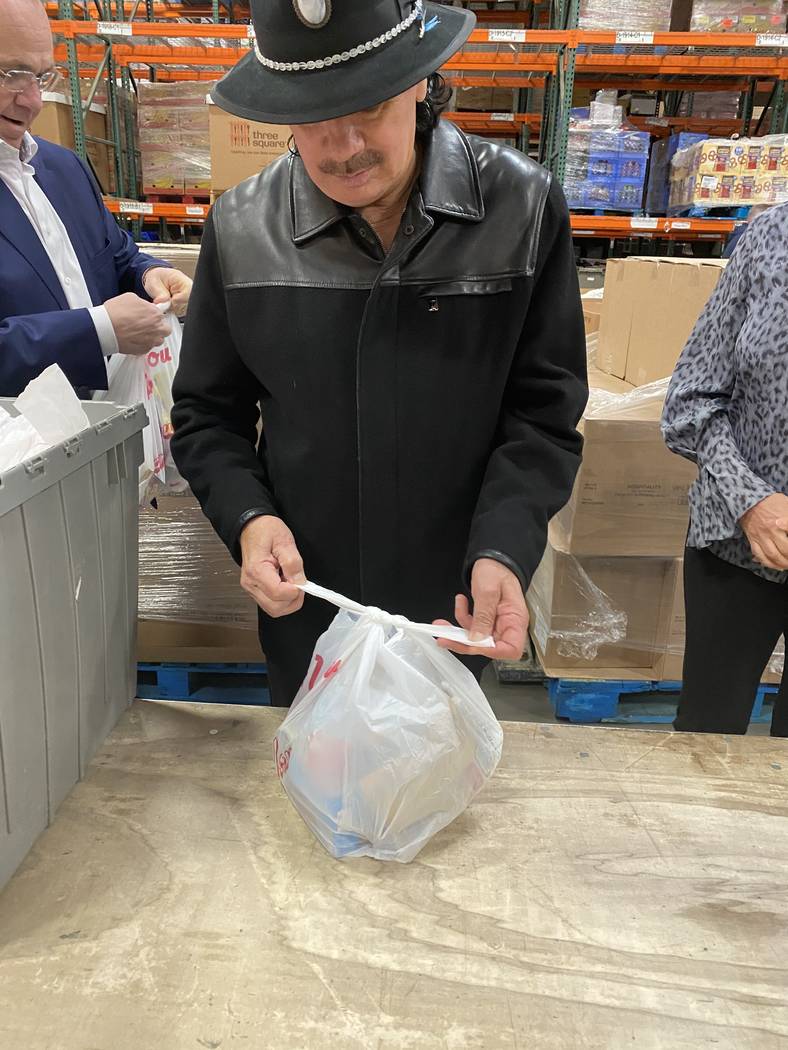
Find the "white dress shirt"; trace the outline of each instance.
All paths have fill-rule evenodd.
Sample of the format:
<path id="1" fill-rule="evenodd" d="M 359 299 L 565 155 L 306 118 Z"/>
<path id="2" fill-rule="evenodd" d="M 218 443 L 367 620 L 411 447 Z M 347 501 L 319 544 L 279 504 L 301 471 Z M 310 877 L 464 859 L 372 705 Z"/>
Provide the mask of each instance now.
<path id="1" fill-rule="evenodd" d="M 35 171 L 29 162 L 36 154 L 38 147 L 32 136 L 26 132 L 20 151 L 0 139 L 0 178 L 16 199 L 39 238 L 53 266 L 70 309 L 87 308 L 90 314 L 104 355 L 109 356 L 119 352 L 118 343 L 108 312 L 103 305 L 93 306 L 84 275 L 66 229 L 56 210 L 35 179 Z"/>

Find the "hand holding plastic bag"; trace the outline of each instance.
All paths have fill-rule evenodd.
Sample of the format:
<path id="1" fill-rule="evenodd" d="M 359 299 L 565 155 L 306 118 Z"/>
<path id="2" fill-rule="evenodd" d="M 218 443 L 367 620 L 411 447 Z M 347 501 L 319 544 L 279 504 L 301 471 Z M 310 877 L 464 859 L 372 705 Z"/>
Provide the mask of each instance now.
<path id="1" fill-rule="evenodd" d="M 188 487 L 176 467 L 170 451 L 170 442 L 173 432 L 171 414 L 173 405 L 172 386 L 178 366 L 182 338 L 180 321 L 170 312 L 170 303 L 156 304 L 165 314 L 170 326 L 170 333 L 165 343 L 143 356 L 113 355 L 108 364 L 108 391 L 97 394 L 96 398 L 127 406 L 143 402 L 150 422 L 143 432 L 144 459 L 140 471 L 140 505 L 146 505 L 155 494 L 183 492 Z"/>
<path id="2" fill-rule="evenodd" d="M 436 636 L 467 643 L 467 633 L 459 628 L 419 624 L 364 606 L 312 584 L 301 587 L 307 593 L 330 601 L 341 609 L 325 634 L 319 639 L 309 673 L 275 738 L 274 751 L 278 773 L 289 798 L 318 839 L 334 857 L 367 856 L 383 860 L 411 861 L 431 837 L 462 813 L 495 770 L 501 756 L 502 730 L 476 680 L 460 661 L 434 643 Z M 492 638 L 476 645 L 495 647 Z"/>

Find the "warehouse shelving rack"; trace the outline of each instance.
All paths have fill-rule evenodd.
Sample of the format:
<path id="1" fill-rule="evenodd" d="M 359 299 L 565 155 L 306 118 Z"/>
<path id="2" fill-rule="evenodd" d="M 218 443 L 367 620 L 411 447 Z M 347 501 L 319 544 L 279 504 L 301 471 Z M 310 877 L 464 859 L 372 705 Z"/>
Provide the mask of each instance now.
<path id="1" fill-rule="evenodd" d="M 644 129 L 658 135 L 686 129 L 726 135 L 750 128 L 755 98 L 768 96 L 759 131 L 788 132 L 786 85 L 788 78 L 788 34 L 639 33 L 577 29 L 579 0 L 553 0 L 549 28 L 544 28 L 547 10 L 543 5 L 523 4 L 523 11 L 480 10 L 480 23 L 462 49 L 442 69 L 455 86 L 514 87 L 516 111 L 505 113 L 457 113 L 450 116 L 470 132 L 514 138 L 526 151 L 536 137 L 539 158 L 563 181 L 566 169 L 570 113 L 576 81 L 593 90 L 604 88 L 659 92 L 671 116 L 636 121 Z M 243 5 L 216 0 L 200 5 L 164 5 L 158 0 L 91 0 L 91 4 L 60 0 L 48 5 L 57 42 L 56 59 L 66 68 L 71 89 L 77 152 L 86 153 L 79 77 L 93 76 L 93 91 L 105 77 L 120 201 L 110 205 L 118 214 L 132 215 L 139 221 L 201 222 L 198 205 L 158 204 L 135 208 L 137 176 L 128 98 L 135 68 L 144 67 L 159 79 L 213 79 L 234 64 L 250 45 L 249 25 L 226 20 L 231 9 L 243 11 Z M 573 227 L 577 236 L 679 240 L 724 239 L 734 222 L 702 219 L 644 219 L 612 215 L 574 215 Z M 742 98 L 738 121 L 704 121 L 677 115 L 680 96 L 697 91 L 738 91 Z M 211 17 L 211 21 L 175 22 L 173 10 L 181 17 Z M 542 112 L 533 112 L 534 92 L 543 91 Z M 101 22 L 79 16 L 99 9 L 105 17 Z M 124 122 L 127 148 L 120 149 Z M 116 91 L 116 76 L 125 90 Z"/>

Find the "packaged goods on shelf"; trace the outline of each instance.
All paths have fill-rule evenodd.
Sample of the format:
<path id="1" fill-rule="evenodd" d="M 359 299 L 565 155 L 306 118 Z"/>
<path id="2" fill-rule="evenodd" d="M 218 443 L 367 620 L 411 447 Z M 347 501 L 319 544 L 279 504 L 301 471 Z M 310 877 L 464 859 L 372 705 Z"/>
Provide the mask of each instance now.
<path id="1" fill-rule="evenodd" d="M 786 8 L 783 0 L 694 0 L 690 27 L 691 31 L 711 33 L 729 32 L 746 33 L 784 33 L 786 26 Z"/>
<path id="2" fill-rule="evenodd" d="M 257 619 L 255 602 L 240 588 L 238 568 L 206 518 L 194 496 L 186 495 L 158 497 L 156 510 L 152 507 L 141 511 L 139 532 L 140 558 L 139 614 L 141 619 L 185 623 L 220 625 L 255 628 Z"/>
<path id="3" fill-rule="evenodd" d="M 627 259 L 615 259 L 608 262 L 597 359 L 599 368 L 636 386 L 641 386 L 671 375 L 680 354 L 696 322 L 715 287 L 725 264 L 723 260 L 708 259 L 635 257 Z"/>
<path id="4" fill-rule="evenodd" d="M 286 126 L 262 123 L 235 116 L 210 103 L 205 107 L 208 121 L 210 145 L 210 182 L 212 193 L 219 194 L 256 174 L 287 151 L 288 147 L 289 130 Z"/>
<path id="5" fill-rule="evenodd" d="M 454 106 L 458 111 L 493 112 L 514 112 L 516 107 L 514 100 L 515 93 L 514 89 L 504 88 L 468 87 L 461 87 L 456 90 Z"/>
<path id="6" fill-rule="evenodd" d="M 587 30 L 600 30 L 611 29 L 628 31 L 665 32 L 671 30 L 672 0 L 580 0 L 579 28 Z"/>
<path id="7" fill-rule="evenodd" d="M 584 435 L 584 456 L 570 500 L 553 521 L 553 536 L 562 551 L 579 556 L 679 557 L 684 549 L 688 524 L 688 491 L 697 474 L 694 465 L 668 451 L 660 434 L 660 420 L 669 379 L 634 389 L 615 379 L 622 392 L 594 388 L 597 373 L 589 373 L 590 399 L 579 428 Z"/>
<path id="8" fill-rule="evenodd" d="M 679 109 L 679 116 L 691 116 L 698 119 L 721 120 L 734 120 L 738 119 L 741 96 L 740 92 L 734 91 L 713 91 L 705 92 L 700 91 L 686 94 Z"/>
<path id="9" fill-rule="evenodd" d="M 665 215 L 669 206 L 671 165 L 673 158 L 677 152 L 704 140 L 707 136 L 700 133 L 681 132 L 656 141 L 652 147 L 645 207 L 647 212 L 652 215 Z"/>
<path id="10" fill-rule="evenodd" d="M 575 209 L 636 212 L 642 207 L 650 141 L 650 134 L 639 131 L 622 122 L 622 109 L 618 106 L 600 102 L 592 103 L 590 116 L 586 118 L 583 111 L 576 111 L 569 132 L 566 176 L 564 187 L 569 207 Z"/>
<path id="11" fill-rule="evenodd" d="M 43 92 L 43 108 L 31 127 L 31 133 L 69 149 L 73 150 L 75 145 L 71 98 L 59 92 Z M 97 142 L 87 138 L 86 151 L 91 166 L 102 191 L 106 193 L 114 193 L 116 188 L 114 160 L 111 148 L 104 142 Z M 109 136 L 105 106 L 94 100 L 84 119 L 85 134 L 94 138 L 107 140 Z"/>
<path id="12" fill-rule="evenodd" d="M 669 213 L 674 214 L 696 208 L 735 207 L 780 203 L 788 199 L 788 135 L 774 135 L 752 139 L 706 139 L 675 154 L 672 162 Z"/>
<path id="13" fill-rule="evenodd" d="M 169 191 L 176 194 L 192 191 L 208 193 L 210 188 L 211 165 L 207 109 L 205 103 L 206 94 L 212 87 L 212 83 L 184 81 L 175 83 L 139 82 L 139 102 L 138 117 L 143 174 L 143 187 L 146 192 Z"/>

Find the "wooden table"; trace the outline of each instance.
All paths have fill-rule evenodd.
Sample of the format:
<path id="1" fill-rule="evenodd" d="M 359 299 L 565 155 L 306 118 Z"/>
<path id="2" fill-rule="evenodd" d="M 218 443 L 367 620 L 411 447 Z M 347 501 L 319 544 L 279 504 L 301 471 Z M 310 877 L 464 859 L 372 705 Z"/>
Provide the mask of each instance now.
<path id="1" fill-rule="evenodd" d="M 780 741 L 675 735 L 604 728 L 508 724 L 502 768 L 472 808 L 407 866 L 369 861 L 337 862 L 327 857 L 291 807 L 273 773 L 270 744 L 280 713 L 263 709 L 138 703 L 131 709 L 0 899 L 0 1046 L 7 1050 L 269 1050 L 436 1050 L 775 1050 L 788 1047 L 788 747 Z"/>

